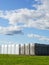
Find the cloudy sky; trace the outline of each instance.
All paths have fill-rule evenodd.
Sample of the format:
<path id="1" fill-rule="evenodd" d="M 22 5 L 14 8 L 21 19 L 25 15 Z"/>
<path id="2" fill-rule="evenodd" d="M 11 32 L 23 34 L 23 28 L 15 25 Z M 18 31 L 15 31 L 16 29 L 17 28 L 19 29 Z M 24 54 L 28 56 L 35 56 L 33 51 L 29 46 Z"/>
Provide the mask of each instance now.
<path id="1" fill-rule="evenodd" d="M 48 44 L 49 42 L 49 0 L 0 0 L 0 44 L 4 44 L 7 43 L 5 44 L 16 43 L 43 43 Z"/>

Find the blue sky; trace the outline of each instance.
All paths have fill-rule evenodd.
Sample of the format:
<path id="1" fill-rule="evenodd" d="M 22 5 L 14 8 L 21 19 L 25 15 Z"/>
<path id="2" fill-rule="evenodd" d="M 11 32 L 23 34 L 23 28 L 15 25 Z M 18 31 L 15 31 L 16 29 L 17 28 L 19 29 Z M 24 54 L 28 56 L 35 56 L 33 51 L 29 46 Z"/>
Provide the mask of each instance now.
<path id="1" fill-rule="evenodd" d="M 43 43 L 48 44 L 49 44 L 49 6 L 48 8 L 49 4 L 49 1 L 47 0 L 9 0 L 11 1 L 7 0 L 0 0 L 0 44 L 4 44 L 17 43 L 40 43 L 45 44 Z"/>

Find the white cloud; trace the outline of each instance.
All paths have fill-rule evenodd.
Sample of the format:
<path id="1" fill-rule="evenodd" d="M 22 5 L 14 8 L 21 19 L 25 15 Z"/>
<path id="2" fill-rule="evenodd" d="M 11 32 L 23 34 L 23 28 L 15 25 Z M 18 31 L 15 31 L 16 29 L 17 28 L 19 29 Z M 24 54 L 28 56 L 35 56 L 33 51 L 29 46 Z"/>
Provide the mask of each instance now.
<path id="1" fill-rule="evenodd" d="M 10 26 L 8 27 L 0 27 L 0 34 L 10 35 L 17 34 L 21 34 L 22 32 L 22 28 L 19 26 Z"/>
<path id="2" fill-rule="evenodd" d="M 49 38 L 47 38 L 47 37 L 36 34 L 28 34 L 27 37 L 32 38 L 36 38 L 43 41 L 48 41 L 49 43 Z"/>
<path id="3" fill-rule="evenodd" d="M 49 30 L 49 1 L 47 0 L 35 0 L 37 1 L 41 1 L 42 4 L 40 5 L 38 4 L 32 5 L 38 9 L 36 10 L 31 9 L 33 10 L 31 10 L 26 8 L 22 9 L 15 10 L 5 11 L 0 11 L 0 18 L 3 18 L 8 20 L 9 22 L 9 24 L 16 25 L 16 27 L 18 23 L 22 23 L 24 24 L 20 27 L 33 27 L 38 29 L 42 29 Z"/>

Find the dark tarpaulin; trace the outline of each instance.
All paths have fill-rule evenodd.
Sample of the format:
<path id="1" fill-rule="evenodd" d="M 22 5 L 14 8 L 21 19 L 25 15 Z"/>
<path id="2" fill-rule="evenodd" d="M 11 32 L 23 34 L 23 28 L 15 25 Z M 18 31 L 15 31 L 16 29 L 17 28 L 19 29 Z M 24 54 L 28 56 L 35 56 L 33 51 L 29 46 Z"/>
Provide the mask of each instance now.
<path id="1" fill-rule="evenodd" d="M 49 45 L 43 44 L 39 44 L 35 43 L 35 55 L 49 55 Z"/>

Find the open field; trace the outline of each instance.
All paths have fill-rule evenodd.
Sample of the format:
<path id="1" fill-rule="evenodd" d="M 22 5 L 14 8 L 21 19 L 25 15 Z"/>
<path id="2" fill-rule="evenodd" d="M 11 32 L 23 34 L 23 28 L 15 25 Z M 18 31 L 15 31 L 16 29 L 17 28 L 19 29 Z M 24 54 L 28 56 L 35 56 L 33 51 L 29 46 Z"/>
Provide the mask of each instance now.
<path id="1" fill-rule="evenodd" d="M 19 55 L 0 55 L 0 65 L 49 65 L 49 56 L 31 56 Z"/>

